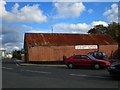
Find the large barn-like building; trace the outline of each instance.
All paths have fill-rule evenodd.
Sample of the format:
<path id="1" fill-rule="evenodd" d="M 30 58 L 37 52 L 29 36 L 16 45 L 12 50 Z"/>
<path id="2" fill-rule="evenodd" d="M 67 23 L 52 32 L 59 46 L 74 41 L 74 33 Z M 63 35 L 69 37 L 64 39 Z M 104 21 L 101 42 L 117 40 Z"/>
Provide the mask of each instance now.
<path id="1" fill-rule="evenodd" d="M 26 62 L 39 61 L 62 61 L 64 56 L 68 57 L 74 54 L 87 54 L 88 52 L 92 52 L 96 50 L 104 52 L 106 52 L 108 57 L 110 57 L 112 51 L 113 51 L 115 56 L 117 57 L 118 44 L 108 35 L 92 34 L 67 34 L 49 33 L 26 33 L 25 36 L 24 42 L 25 56 L 25 60 Z"/>

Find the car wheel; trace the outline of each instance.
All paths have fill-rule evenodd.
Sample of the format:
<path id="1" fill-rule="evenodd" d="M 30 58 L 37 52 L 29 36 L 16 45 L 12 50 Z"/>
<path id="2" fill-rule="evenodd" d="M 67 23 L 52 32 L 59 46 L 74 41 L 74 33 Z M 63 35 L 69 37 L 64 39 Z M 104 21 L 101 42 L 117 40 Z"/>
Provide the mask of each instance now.
<path id="1" fill-rule="evenodd" d="M 67 67 L 68 65 L 68 68 L 73 69 L 74 67 L 75 66 L 71 63 L 68 63 Z"/>
<path id="2" fill-rule="evenodd" d="M 100 69 L 100 65 L 98 64 L 94 64 L 94 68 L 96 69 Z"/>

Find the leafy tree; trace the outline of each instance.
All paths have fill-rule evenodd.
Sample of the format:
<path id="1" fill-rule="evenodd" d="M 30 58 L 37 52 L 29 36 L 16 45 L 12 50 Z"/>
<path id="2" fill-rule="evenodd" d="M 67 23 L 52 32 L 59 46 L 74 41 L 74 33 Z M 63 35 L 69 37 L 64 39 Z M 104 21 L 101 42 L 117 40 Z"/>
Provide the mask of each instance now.
<path id="1" fill-rule="evenodd" d="M 106 27 L 102 25 L 98 25 L 94 26 L 95 27 L 91 29 L 87 32 L 90 34 L 109 34 L 114 40 L 118 42 L 118 43 L 120 47 L 120 23 L 116 23 L 114 22 L 110 24 L 107 25 L 109 26 Z"/>
<path id="2" fill-rule="evenodd" d="M 19 50 L 15 50 L 11 53 L 13 54 L 13 58 L 21 59 L 21 54 L 23 53 L 23 49 Z"/>
<path id="3" fill-rule="evenodd" d="M 117 41 L 120 46 L 120 24 L 118 23 L 113 22 L 113 23 L 108 25 L 108 27 L 107 27 L 109 32 L 107 33 L 112 36 L 113 39 Z"/>
<path id="4" fill-rule="evenodd" d="M 12 54 L 13 58 L 16 58 L 17 56 L 17 50 L 13 51 Z"/>
<path id="5" fill-rule="evenodd" d="M 108 30 L 107 27 L 102 26 L 104 25 L 95 25 L 97 26 L 93 26 L 95 27 L 91 29 L 87 32 L 90 34 L 106 34 Z"/>

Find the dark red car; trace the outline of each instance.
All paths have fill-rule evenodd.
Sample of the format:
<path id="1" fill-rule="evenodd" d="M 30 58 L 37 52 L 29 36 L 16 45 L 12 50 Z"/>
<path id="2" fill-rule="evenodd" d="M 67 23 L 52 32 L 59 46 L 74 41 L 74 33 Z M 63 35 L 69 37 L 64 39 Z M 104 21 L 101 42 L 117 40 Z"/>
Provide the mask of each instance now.
<path id="1" fill-rule="evenodd" d="M 110 66 L 110 62 L 107 60 L 103 60 L 97 59 L 90 55 L 74 55 L 66 59 L 65 63 L 68 67 L 69 68 L 82 67 L 95 67 L 93 68 L 98 69 L 108 67 Z"/>

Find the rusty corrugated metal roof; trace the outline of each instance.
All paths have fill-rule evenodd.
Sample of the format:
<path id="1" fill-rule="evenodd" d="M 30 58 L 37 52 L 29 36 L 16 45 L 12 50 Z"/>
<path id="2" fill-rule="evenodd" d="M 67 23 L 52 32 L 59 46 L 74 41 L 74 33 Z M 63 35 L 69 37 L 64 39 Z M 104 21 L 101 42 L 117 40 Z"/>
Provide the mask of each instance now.
<path id="1" fill-rule="evenodd" d="M 26 33 L 25 36 L 25 42 L 29 45 L 115 45 L 118 43 L 114 41 L 109 35 L 97 34 L 66 34 L 50 33 Z"/>

